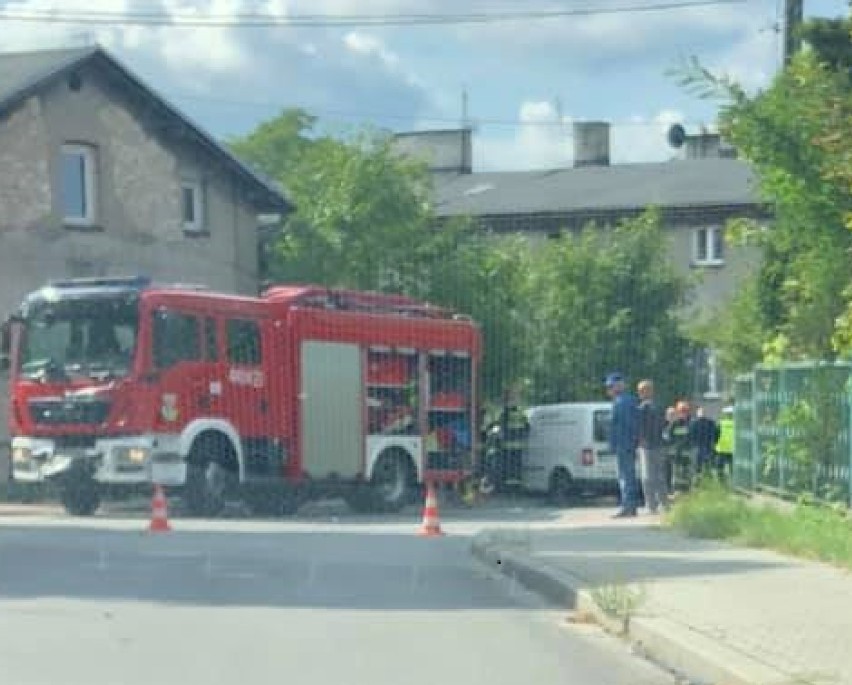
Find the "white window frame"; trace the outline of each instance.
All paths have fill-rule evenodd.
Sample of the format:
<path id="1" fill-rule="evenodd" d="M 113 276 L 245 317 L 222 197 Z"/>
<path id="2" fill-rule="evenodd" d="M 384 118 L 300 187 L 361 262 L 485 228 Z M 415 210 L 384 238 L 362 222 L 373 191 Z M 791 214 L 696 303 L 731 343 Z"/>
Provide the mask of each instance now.
<path id="1" fill-rule="evenodd" d="M 82 157 L 84 164 L 83 174 L 85 215 L 81 217 L 65 215 L 64 196 L 65 188 L 61 186 L 65 183 L 64 174 L 60 170 L 60 201 L 64 224 L 69 226 L 90 227 L 96 224 L 98 215 L 97 206 L 97 154 L 95 146 L 82 143 L 67 143 L 62 145 L 61 152 L 62 159 L 60 163 L 64 165 L 64 156 L 69 155 L 78 155 Z"/>
<path id="2" fill-rule="evenodd" d="M 199 233 L 205 231 L 205 218 L 204 185 L 201 181 L 187 180 L 182 180 L 180 188 L 180 201 L 181 223 L 184 231 L 192 233 Z M 193 207 L 194 221 L 190 222 L 186 221 L 184 217 L 184 196 L 187 190 L 191 191 L 193 195 Z"/>
<path id="3" fill-rule="evenodd" d="M 725 264 L 724 255 L 724 228 L 717 226 L 707 226 L 705 227 L 695 228 L 692 235 L 693 239 L 692 244 L 693 264 L 703 266 L 721 266 Z M 718 235 L 722 245 L 722 254 L 716 254 L 717 235 Z M 704 249 L 704 258 L 700 255 L 702 244 Z"/>
<path id="4" fill-rule="evenodd" d="M 704 399 L 716 399 L 721 397 L 722 391 L 720 380 L 718 356 L 715 350 L 709 349 L 707 353 L 706 361 L 707 365 L 707 386 L 703 393 Z"/>

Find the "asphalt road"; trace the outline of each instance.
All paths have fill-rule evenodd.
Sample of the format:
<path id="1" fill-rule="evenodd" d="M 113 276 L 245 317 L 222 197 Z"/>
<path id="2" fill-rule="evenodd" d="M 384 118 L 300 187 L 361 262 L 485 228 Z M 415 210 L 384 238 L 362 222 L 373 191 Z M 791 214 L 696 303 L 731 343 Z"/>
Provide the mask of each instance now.
<path id="1" fill-rule="evenodd" d="M 4 685 L 259 685 L 289 683 L 300 685 L 515 685 L 522 684 L 654 685 L 673 682 L 670 676 L 629 654 L 625 646 L 589 627 L 573 626 L 473 560 L 468 553 L 469 535 L 484 526 L 537 519 L 542 513 L 494 509 L 444 523 L 447 538 L 416 538 L 417 518 L 374 519 L 332 516 L 285 522 L 239 521 L 175 521 L 172 534 L 144 534 L 144 519 L 99 518 L 85 523 L 63 517 L 0 517 L 0 679 Z"/>

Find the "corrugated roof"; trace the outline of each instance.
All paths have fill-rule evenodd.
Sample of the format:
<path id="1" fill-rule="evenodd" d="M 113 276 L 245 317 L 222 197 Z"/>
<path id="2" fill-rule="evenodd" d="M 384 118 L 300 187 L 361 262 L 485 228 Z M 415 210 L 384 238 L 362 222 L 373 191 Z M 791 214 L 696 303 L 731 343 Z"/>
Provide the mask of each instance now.
<path id="1" fill-rule="evenodd" d="M 560 169 L 546 171 L 486 172 L 467 174 L 437 174 L 434 179 L 436 195 L 436 210 L 439 216 L 469 215 L 474 216 L 585 212 L 644 208 L 652 205 L 662 207 L 689 207 L 760 204 L 754 173 L 747 163 L 736 159 L 712 158 L 663 162 Z"/>
<path id="2" fill-rule="evenodd" d="M 267 200 L 267 207 L 280 211 L 291 210 L 291 205 L 277 184 L 263 176 L 240 160 L 201 127 L 181 112 L 114 57 L 100 46 L 74 49 L 37 51 L 16 53 L 0 53 L 0 112 L 15 105 L 23 99 L 71 70 L 89 61 L 101 60 L 120 74 L 128 84 L 142 91 L 172 117 L 178 120 L 194 135 L 196 142 L 224 160 L 236 174 L 256 187 Z"/>

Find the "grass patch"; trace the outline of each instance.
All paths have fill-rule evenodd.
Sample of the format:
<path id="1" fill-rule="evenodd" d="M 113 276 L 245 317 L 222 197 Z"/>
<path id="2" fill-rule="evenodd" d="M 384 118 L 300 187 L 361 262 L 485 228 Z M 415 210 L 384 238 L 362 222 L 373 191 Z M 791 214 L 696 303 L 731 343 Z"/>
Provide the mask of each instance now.
<path id="1" fill-rule="evenodd" d="M 829 562 L 852 569 L 852 522 L 845 512 L 810 504 L 801 503 L 788 513 L 768 506 L 755 507 L 717 483 L 708 481 L 675 503 L 666 520 L 674 528 L 694 538 L 727 540 L 757 548 L 770 549 L 800 557 Z"/>

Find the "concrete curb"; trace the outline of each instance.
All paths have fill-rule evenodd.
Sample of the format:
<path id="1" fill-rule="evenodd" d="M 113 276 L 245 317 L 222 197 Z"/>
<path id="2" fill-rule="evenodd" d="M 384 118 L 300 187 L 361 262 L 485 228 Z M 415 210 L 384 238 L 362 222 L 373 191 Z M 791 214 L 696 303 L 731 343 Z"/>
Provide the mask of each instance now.
<path id="1" fill-rule="evenodd" d="M 640 653 L 691 682 L 712 685 L 793 685 L 802 681 L 769 666 L 670 619 L 656 616 L 636 616 L 625 622 L 605 614 L 597 604 L 584 582 L 564 572 L 535 561 L 525 551 L 511 550 L 491 541 L 488 533 L 475 537 L 471 545 L 471 553 L 476 559 L 546 599 L 550 603 L 591 617 L 606 630 L 628 640 Z"/>

